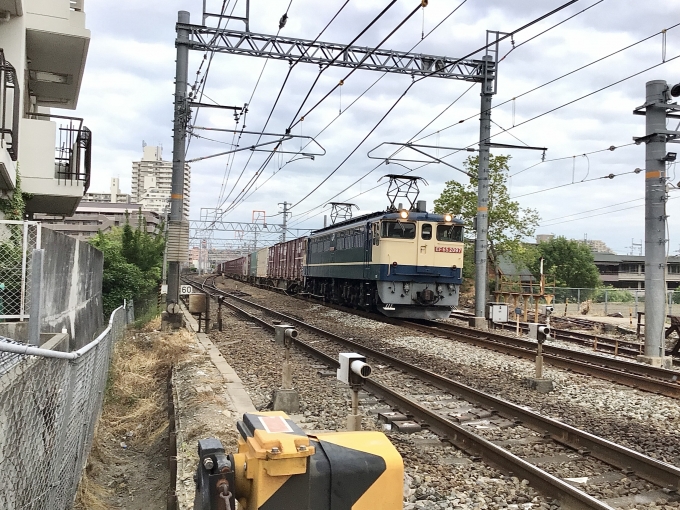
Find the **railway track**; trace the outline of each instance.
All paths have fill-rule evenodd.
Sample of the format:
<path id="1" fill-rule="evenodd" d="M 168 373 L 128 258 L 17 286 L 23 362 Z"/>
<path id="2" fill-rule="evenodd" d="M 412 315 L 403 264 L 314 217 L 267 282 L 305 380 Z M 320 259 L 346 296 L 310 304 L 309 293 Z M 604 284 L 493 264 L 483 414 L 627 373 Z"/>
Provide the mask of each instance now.
<path id="1" fill-rule="evenodd" d="M 680 372 L 620 359 L 600 356 L 583 351 L 558 347 L 546 342 L 543 345 L 543 353 L 545 362 L 555 367 L 607 380 L 639 389 L 675 398 L 680 398 Z M 534 359 L 536 355 L 536 342 L 520 338 L 488 332 L 484 332 L 470 328 L 437 321 L 399 321 L 398 323 L 415 330 L 446 337 L 452 340 L 464 342 L 507 354 L 527 359 Z"/>
<path id="2" fill-rule="evenodd" d="M 371 362 L 383 364 L 391 369 L 384 375 L 377 374 L 366 382 L 365 388 L 400 410 L 411 415 L 456 446 L 491 465 L 525 479 L 537 490 L 560 501 L 563 508 L 611 509 L 618 505 L 612 499 L 613 506 L 597 497 L 602 493 L 597 483 L 588 485 L 582 490 L 576 486 L 575 479 L 595 473 L 601 474 L 593 479 L 610 486 L 639 477 L 647 483 L 647 494 L 660 494 L 669 500 L 680 487 L 680 469 L 648 457 L 624 447 L 459 383 L 413 364 L 309 324 L 299 319 L 218 289 L 214 285 L 192 281 L 211 295 L 225 296 L 224 304 L 246 319 L 268 330 L 273 330 L 267 316 L 295 325 L 306 332 L 307 341 L 296 341 L 297 346 L 332 367 L 337 367 L 338 344 L 366 355 Z M 571 482 L 564 480 L 564 475 L 552 473 L 513 453 L 513 443 L 534 443 L 559 458 L 567 459 L 569 468 L 573 473 Z M 522 438 L 503 446 L 494 440 L 494 432 L 504 427 L 523 431 Z M 414 387 L 422 393 L 438 394 L 440 398 L 408 398 Z M 614 467 L 617 471 L 597 465 L 601 463 Z"/>
<path id="3" fill-rule="evenodd" d="M 558 317 L 551 318 L 551 328 L 553 339 L 592 348 L 593 350 L 625 357 L 635 358 L 643 352 L 643 344 L 639 343 L 611 337 L 603 334 L 587 333 L 554 327 L 556 323 L 564 323 L 565 319 Z M 584 328 L 591 328 L 595 323 L 591 321 L 586 321 L 582 319 L 569 319 L 567 324 L 574 324 Z M 451 318 L 461 320 L 469 320 L 474 314 L 458 310 L 452 312 Z M 500 328 L 512 331 L 516 331 L 516 324 L 510 323 L 505 324 L 497 324 Z M 527 323 L 520 322 L 520 330 L 524 333 L 528 333 L 529 328 Z M 666 350 L 666 355 L 671 356 L 670 348 Z M 674 360 L 675 365 L 680 364 L 680 361 Z"/>
<path id="4" fill-rule="evenodd" d="M 602 356 L 598 354 L 555 346 L 546 341 L 543 345 L 544 362 L 554 367 L 602 379 L 645 391 L 674 398 L 680 398 L 680 371 L 670 370 L 621 359 Z M 536 342 L 488 331 L 482 331 L 469 327 L 456 325 L 440 321 L 414 321 L 395 319 L 324 302 L 325 306 L 355 315 L 436 335 L 456 341 L 460 341 L 495 351 L 526 359 L 536 359 Z M 281 291 L 267 287 L 261 287 L 271 291 Z"/>

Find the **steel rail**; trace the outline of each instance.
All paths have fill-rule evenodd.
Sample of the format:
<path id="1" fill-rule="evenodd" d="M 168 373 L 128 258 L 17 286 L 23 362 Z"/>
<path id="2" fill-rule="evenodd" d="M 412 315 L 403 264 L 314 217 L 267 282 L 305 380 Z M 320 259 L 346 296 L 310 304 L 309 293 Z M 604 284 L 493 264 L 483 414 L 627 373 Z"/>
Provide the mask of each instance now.
<path id="1" fill-rule="evenodd" d="M 453 393 L 486 407 L 496 410 L 499 415 L 519 422 L 528 428 L 549 435 L 551 439 L 577 451 L 587 452 L 594 457 L 612 466 L 627 471 L 632 470 L 636 475 L 661 487 L 680 490 L 680 468 L 651 458 L 627 448 L 553 419 L 545 417 L 503 399 L 485 393 L 468 386 L 340 336 L 317 327 L 290 316 L 237 296 L 232 295 L 213 286 L 212 290 L 224 296 L 260 310 L 292 324 L 305 328 L 319 335 L 350 346 L 358 352 L 416 376 L 447 392 Z M 268 324 L 261 319 L 250 316 L 260 324 Z"/>
<path id="2" fill-rule="evenodd" d="M 549 359 L 555 367 L 632 387 L 639 390 L 680 399 L 680 372 L 638 363 L 628 362 L 571 349 L 555 347 L 544 344 L 544 359 Z M 498 352 L 527 359 L 535 359 L 535 343 L 513 337 L 485 332 L 473 329 L 435 321 L 431 321 L 434 326 L 426 326 L 408 321 L 392 318 L 328 303 L 324 303 L 325 306 L 359 316 L 394 325 L 406 327 L 446 337 L 453 340 L 462 341 Z M 281 289 L 264 285 L 253 284 L 254 286 L 281 293 Z M 435 328 L 458 328 L 458 332 L 448 332 L 441 330 L 427 330 L 428 327 Z M 545 356 L 546 350 L 552 350 L 551 356 Z M 509 345 L 513 342 L 525 342 L 520 345 Z M 616 365 L 615 369 L 607 365 Z"/>
<path id="3" fill-rule="evenodd" d="M 560 502 L 563 508 L 578 510 L 586 509 L 597 510 L 614 510 L 610 506 L 504 449 L 422 406 L 372 379 L 366 379 L 363 385 L 366 390 L 378 396 L 403 411 L 424 422 L 447 441 L 474 457 L 482 459 L 488 464 L 502 471 L 526 479 L 536 490 Z M 339 362 L 325 353 L 296 338 L 293 344 L 333 368 L 339 368 Z M 274 326 L 261 319 L 230 303 L 223 300 L 223 304 L 241 315 L 273 332 Z M 227 293 L 223 293 L 224 297 L 235 298 Z M 219 289 L 212 289 L 222 293 Z"/>
<path id="4" fill-rule="evenodd" d="M 543 343 L 543 357 L 553 366 L 605 379 L 643 390 L 680 399 L 680 372 L 649 365 L 600 356 L 572 349 L 558 347 Z M 402 324 L 420 331 L 442 335 L 450 339 L 478 345 L 505 353 L 528 359 L 534 359 L 536 355 L 536 343 L 513 337 L 485 332 L 481 334 L 475 334 L 476 330 L 434 322 L 432 326 L 405 321 Z"/>

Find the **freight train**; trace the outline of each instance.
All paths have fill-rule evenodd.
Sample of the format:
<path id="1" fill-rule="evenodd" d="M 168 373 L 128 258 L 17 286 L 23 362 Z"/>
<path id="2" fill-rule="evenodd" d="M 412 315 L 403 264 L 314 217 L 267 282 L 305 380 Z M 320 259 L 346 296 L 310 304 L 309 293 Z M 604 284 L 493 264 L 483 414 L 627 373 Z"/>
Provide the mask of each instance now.
<path id="1" fill-rule="evenodd" d="M 423 319 L 446 318 L 458 303 L 462 274 L 464 249 L 463 238 L 463 222 L 449 214 L 443 215 L 426 212 L 424 202 L 418 202 L 418 207 L 411 210 L 396 210 L 372 213 L 346 220 L 313 232 L 308 236 L 281 243 L 261 249 L 241 258 L 218 264 L 217 273 L 243 281 L 285 290 L 291 293 L 306 293 L 330 302 L 367 310 L 377 311 L 390 317 Z"/>

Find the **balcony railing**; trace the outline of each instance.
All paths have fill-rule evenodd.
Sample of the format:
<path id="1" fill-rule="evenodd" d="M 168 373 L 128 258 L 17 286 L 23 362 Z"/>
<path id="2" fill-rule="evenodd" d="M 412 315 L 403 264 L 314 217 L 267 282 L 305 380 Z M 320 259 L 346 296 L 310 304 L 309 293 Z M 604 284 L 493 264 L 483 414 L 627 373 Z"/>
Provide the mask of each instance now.
<path id="1" fill-rule="evenodd" d="M 84 0 L 70 0 L 70 10 L 80 12 L 84 11 Z"/>
<path id="2" fill-rule="evenodd" d="M 20 109 L 20 98 L 19 81 L 15 69 L 4 57 L 4 51 L 0 48 L 0 138 L 3 142 L 12 160 L 16 162 L 18 153 Z"/>
<path id="3" fill-rule="evenodd" d="M 55 153 L 55 178 L 61 183 L 83 183 L 85 193 L 89 189 L 91 173 L 92 132 L 83 125 L 83 119 L 72 117 L 40 113 L 32 113 L 28 116 L 35 118 L 58 119 L 64 122 L 58 125 Z"/>

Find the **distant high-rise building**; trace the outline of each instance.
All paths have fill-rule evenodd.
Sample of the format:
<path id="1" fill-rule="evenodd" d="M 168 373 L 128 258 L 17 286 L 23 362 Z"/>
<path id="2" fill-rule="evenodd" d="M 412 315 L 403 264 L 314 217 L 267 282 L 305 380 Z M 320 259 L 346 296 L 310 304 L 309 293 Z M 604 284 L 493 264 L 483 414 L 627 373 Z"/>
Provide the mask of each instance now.
<path id="1" fill-rule="evenodd" d="M 548 242 L 554 239 L 555 235 L 553 234 L 540 234 L 536 236 L 536 239 L 537 243 Z"/>
<path id="2" fill-rule="evenodd" d="M 588 245 L 592 252 L 597 253 L 615 254 L 617 253 L 607 246 L 606 243 L 600 240 L 595 240 L 587 239 L 583 241 L 586 245 Z"/>
<path id="3" fill-rule="evenodd" d="M 131 196 L 130 194 L 125 194 L 120 192 L 119 182 L 119 178 L 112 178 L 111 181 L 110 193 L 99 193 L 95 192 L 87 193 L 82 197 L 81 203 L 93 202 L 102 203 L 132 203 Z"/>
<path id="4" fill-rule="evenodd" d="M 156 212 L 160 215 L 164 215 L 169 204 L 172 187 L 172 162 L 162 160 L 162 146 L 144 146 L 142 159 L 132 163 L 132 186 L 131 193 L 133 202 L 141 204 L 143 209 Z M 190 166 L 186 164 L 184 170 L 183 213 L 185 219 L 189 220 L 190 194 Z"/>

